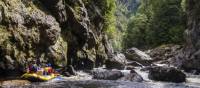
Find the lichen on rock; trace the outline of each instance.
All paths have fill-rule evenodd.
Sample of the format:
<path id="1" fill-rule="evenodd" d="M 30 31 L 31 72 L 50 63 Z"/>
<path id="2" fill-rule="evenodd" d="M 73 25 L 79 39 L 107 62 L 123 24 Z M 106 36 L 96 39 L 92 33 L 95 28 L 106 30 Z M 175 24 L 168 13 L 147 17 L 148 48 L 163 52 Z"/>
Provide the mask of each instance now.
<path id="1" fill-rule="evenodd" d="M 34 1 L 14 0 L 3 0 L 5 1 L 0 1 L 0 8 L 2 20 L 1 21 L 2 28 L 1 26 L 2 33 L 1 31 L 3 37 L 2 38 L 0 50 L 1 50 L 0 56 L 1 54 L 1 59 L 0 63 L 1 63 L 0 69 L 5 70 L 11 71 L 14 70 L 19 71 L 23 71 L 28 63 L 31 61 L 36 60 L 41 61 L 40 63 L 44 63 L 42 61 L 46 61 L 45 63 L 49 62 L 50 59 L 48 59 L 49 50 L 48 50 L 51 46 L 56 45 L 57 40 L 61 37 L 59 24 L 55 19 L 55 18 L 48 14 L 44 10 L 39 8 L 38 5 L 34 5 L 36 1 L 39 3 L 37 0 Z M 7 68 L 2 68 L 4 67 L 9 67 Z M 44 57 L 43 55 L 44 52 Z"/>
<path id="2" fill-rule="evenodd" d="M 6 71 L 15 71 L 22 72 L 31 61 L 36 61 L 40 64 L 52 63 L 54 67 L 65 67 L 68 65 L 73 65 L 76 69 L 80 69 L 82 67 L 81 69 L 91 69 L 96 66 L 100 66 L 104 63 L 107 58 L 106 40 L 104 39 L 105 35 L 102 30 L 103 30 L 104 20 L 102 11 L 99 10 L 103 9 L 99 6 L 95 6 L 96 2 L 92 1 L 78 0 L 27 0 L 0 0 L 0 36 L 0 53 L 1 57 L 0 62 L 0 70 L 4 71 L 4 72 L 0 72 L 1 74 L 5 74 L 5 70 Z"/>

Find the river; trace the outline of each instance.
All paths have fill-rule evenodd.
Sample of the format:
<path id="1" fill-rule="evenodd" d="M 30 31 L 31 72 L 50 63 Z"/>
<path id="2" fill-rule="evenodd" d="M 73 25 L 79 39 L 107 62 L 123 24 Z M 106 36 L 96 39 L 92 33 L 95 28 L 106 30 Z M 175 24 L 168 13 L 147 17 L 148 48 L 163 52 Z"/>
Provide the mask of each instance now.
<path id="1" fill-rule="evenodd" d="M 63 80 L 61 81 L 50 82 L 38 83 L 32 83 L 31 85 L 21 86 L 19 87 L 23 88 L 200 88 L 200 84 L 193 84 L 191 83 L 192 84 L 186 83 L 170 83 L 156 82 L 152 83 L 154 82 L 144 82 L 140 83 L 134 82 L 118 81 L 98 80 L 90 80 L 74 81 Z M 18 87 L 20 86 L 16 86 Z"/>
<path id="2" fill-rule="evenodd" d="M 138 82 L 120 81 L 102 80 L 95 80 L 91 78 L 93 77 L 88 74 L 83 72 L 82 71 L 78 72 L 78 76 L 68 77 L 62 77 L 58 79 L 56 79 L 46 82 L 42 82 L 28 83 L 25 85 L 16 85 L 18 86 L 13 85 L 9 85 L 9 84 L 1 86 L 4 88 L 200 88 L 200 76 L 196 75 L 189 75 L 187 78 L 187 82 L 183 83 L 177 83 L 161 82 L 149 80 L 147 77 L 147 73 L 139 70 L 136 70 L 144 79 L 146 81 L 142 82 Z M 123 72 L 127 72 L 129 70 L 122 70 Z"/>

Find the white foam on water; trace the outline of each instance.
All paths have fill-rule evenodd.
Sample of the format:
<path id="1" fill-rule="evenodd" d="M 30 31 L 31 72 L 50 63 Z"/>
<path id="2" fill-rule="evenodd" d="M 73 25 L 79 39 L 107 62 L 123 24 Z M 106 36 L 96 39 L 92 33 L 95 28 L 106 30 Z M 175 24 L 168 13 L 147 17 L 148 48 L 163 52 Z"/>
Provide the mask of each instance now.
<path id="1" fill-rule="evenodd" d="M 142 76 L 142 78 L 146 81 L 151 81 L 148 77 L 148 73 L 144 71 L 141 71 L 141 68 L 136 68 L 135 70 L 138 74 Z"/>
<path id="2" fill-rule="evenodd" d="M 200 78 L 187 78 L 187 82 L 192 83 L 199 83 L 200 85 Z"/>

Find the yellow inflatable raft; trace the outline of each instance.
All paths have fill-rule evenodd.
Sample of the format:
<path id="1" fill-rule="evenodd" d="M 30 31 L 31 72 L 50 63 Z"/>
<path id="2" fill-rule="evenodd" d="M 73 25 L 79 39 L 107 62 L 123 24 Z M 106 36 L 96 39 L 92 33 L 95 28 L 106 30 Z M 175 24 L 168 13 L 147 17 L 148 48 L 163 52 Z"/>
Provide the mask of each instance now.
<path id="1" fill-rule="evenodd" d="M 22 76 L 23 79 L 27 79 L 27 80 L 35 82 L 42 81 L 47 81 L 53 79 L 57 77 L 58 76 L 54 74 L 48 75 L 39 75 L 35 73 L 26 73 L 23 75 Z"/>

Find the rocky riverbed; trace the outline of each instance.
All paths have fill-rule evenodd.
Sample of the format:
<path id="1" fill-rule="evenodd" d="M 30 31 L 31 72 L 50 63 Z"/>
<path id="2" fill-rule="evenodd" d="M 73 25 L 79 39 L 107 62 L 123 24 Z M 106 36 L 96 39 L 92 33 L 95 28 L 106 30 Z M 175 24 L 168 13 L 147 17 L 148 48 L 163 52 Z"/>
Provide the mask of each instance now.
<path id="1" fill-rule="evenodd" d="M 157 81 L 150 80 L 148 77 L 148 72 L 146 71 L 141 70 L 139 67 L 134 70 L 143 78 L 144 81 L 140 82 L 135 82 L 124 80 L 102 80 L 94 79 L 92 74 L 91 76 L 90 73 L 81 71 L 77 72 L 77 74 L 76 76 L 66 77 L 61 77 L 51 80 L 47 82 L 36 82 L 32 83 L 28 81 L 24 80 L 7 80 L 1 81 L 1 86 L 4 88 L 200 88 L 200 76 L 196 75 L 187 74 L 186 82 L 180 83 L 165 82 Z M 129 70 L 117 70 L 125 74 L 127 74 L 131 71 Z M 97 70 L 103 70 L 105 70 L 101 68 Z M 98 69 L 94 69 L 96 70 Z"/>
<path id="2" fill-rule="evenodd" d="M 71 65 L 71 70 L 73 74 L 75 74 L 69 77 L 61 76 L 55 79 L 51 80 L 47 82 L 31 82 L 24 80 L 20 80 L 20 78 L 15 79 L 7 79 L 1 80 L 0 85 L 4 88 L 16 87 L 27 88 L 200 88 L 200 76 L 193 73 L 187 73 L 181 70 L 174 67 L 170 63 L 166 62 L 160 62 L 168 59 L 162 59 L 154 60 L 154 58 L 150 58 L 150 56 L 144 52 L 134 48 L 128 50 L 124 56 L 122 53 L 116 53 L 113 58 L 106 63 L 103 67 L 95 68 L 91 70 L 83 70 L 75 71 Z M 153 54 L 149 54 L 153 57 L 154 53 L 160 53 L 158 52 L 154 52 Z M 169 55 L 172 56 L 173 58 L 173 55 Z M 110 67 L 112 68 L 107 68 Z"/>

